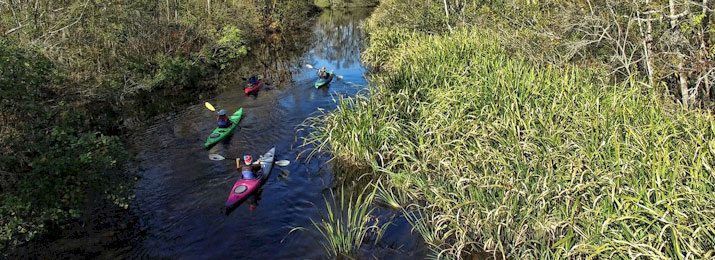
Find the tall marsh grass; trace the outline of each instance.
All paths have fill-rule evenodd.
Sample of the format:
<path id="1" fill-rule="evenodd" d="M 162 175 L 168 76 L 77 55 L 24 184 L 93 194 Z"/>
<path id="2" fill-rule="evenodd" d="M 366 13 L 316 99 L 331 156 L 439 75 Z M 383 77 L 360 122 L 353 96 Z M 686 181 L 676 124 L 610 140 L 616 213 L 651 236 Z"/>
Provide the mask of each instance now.
<path id="1" fill-rule="evenodd" d="M 340 161 L 369 166 L 389 180 L 385 185 L 391 189 L 398 189 L 418 201 L 407 212 L 438 258 L 463 258 L 468 254 L 484 251 L 503 258 L 516 259 L 702 259 L 715 256 L 715 124 L 708 113 L 676 109 L 657 90 L 633 80 L 617 86 L 603 83 L 598 72 L 569 68 L 536 67 L 502 48 L 498 37 L 489 32 L 473 29 L 461 29 L 442 37 L 423 34 L 389 34 L 390 59 L 372 59 L 385 69 L 373 76 L 370 93 L 341 101 L 337 110 L 308 120 L 305 124 L 317 130 L 304 140 L 320 151 L 329 151 Z M 373 38 L 382 33 L 372 33 L 371 44 L 385 41 Z M 371 45 L 366 52 L 381 53 L 369 48 L 382 48 Z"/>

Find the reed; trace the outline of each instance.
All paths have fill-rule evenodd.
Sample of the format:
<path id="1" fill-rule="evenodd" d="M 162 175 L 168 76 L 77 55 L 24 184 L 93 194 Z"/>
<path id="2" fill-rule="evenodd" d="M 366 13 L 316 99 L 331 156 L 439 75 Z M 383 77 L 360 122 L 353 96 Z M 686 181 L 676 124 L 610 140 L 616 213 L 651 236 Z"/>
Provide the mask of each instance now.
<path id="1" fill-rule="evenodd" d="M 298 227 L 291 229 L 291 233 L 298 230 L 310 232 L 311 236 L 319 242 L 329 258 L 353 258 L 368 237 L 374 241 L 374 243 L 378 243 L 384 233 L 390 222 L 382 223 L 376 218 L 371 215 L 373 210 L 372 203 L 376 194 L 376 185 L 368 185 L 358 192 L 353 193 L 341 186 L 340 193 L 336 196 L 331 189 L 331 199 L 325 198 L 325 205 L 328 213 L 322 217 L 320 221 L 311 220 L 314 229 L 308 229 L 304 227 Z"/>
<path id="2" fill-rule="evenodd" d="M 661 95 L 663 91 L 631 79 L 619 85 L 605 84 L 601 72 L 570 68 L 538 67 L 503 49 L 497 35 L 481 29 L 460 29 L 445 35 L 372 33 L 367 53 L 392 52 L 389 59 L 381 59 L 379 55 L 369 57 L 370 64 L 383 67 L 373 77 L 369 92 L 340 101 L 337 110 L 311 118 L 303 125 L 315 130 L 304 142 L 316 148 L 313 152 L 329 152 L 340 161 L 373 168 L 375 173 L 386 178 L 385 186 L 410 195 L 416 203 L 404 211 L 437 258 L 463 258 L 468 254 L 486 252 L 504 259 L 704 259 L 715 256 L 715 177 L 712 167 L 715 162 L 715 125 L 711 116 L 705 112 L 682 110 Z M 390 35 L 390 40 L 374 39 L 382 34 Z"/>

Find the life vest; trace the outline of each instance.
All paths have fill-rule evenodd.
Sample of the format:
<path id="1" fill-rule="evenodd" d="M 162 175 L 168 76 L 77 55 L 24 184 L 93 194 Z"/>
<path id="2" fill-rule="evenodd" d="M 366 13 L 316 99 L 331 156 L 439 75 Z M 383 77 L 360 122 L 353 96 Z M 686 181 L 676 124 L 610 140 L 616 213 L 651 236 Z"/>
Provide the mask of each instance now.
<path id="1" fill-rule="evenodd" d="M 226 127 L 230 125 L 230 121 L 229 121 L 228 117 L 224 116 L 220 116 L 217 118 L 217 122 L 220 128 L 221 127 Z"/>

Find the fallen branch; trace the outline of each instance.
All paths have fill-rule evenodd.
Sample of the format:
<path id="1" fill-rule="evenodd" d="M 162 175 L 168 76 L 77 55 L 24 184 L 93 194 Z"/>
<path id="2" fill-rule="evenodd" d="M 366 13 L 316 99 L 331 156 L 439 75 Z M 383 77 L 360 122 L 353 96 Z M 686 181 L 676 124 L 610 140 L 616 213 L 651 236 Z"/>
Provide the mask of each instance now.
<path id="1" fill-rule="evenodd" d="M 21 29 L 27 25 L 20 25 L 20 26 L 13 28 L 3 33 L 3 36 L 6 36 L 20 29 Z"/>

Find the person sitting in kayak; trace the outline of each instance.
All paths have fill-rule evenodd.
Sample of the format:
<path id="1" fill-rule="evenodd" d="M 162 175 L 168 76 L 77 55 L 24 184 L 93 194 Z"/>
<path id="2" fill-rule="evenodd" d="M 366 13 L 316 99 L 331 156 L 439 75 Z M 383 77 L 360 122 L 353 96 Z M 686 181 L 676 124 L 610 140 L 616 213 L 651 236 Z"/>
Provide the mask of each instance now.
<path id="1" fill-rule="evenodd" d="M 323 79 L 327 79 L 329 77 L 329 73 L 327 72 L 325 67 L 322 67 L 318 72 L 318 74 L 319 78 Z"/>
<path id="2" fill-rule="evenodd" d="M 251 76 L 248 80 L 250 84 L 249 87 L 254 86 L 258 84 L 258 80 L 257 76 L 253 75 L 254 76 Z"/>
<path id="3" fill-rule="evenodd" d="M 229 119 L 226 115 L 226 111 L 223 109 L 219 111 L 219 115 L 217 119 L 217 123 L 219 128 L 227 128 L 231 125 L 231 121 Z"/>
<path id="4" fill-rule="evenodd" d="M 241 170 L 244 179 L 256 179 L 257 174 L 259 170 L 261 170 L 262 167 L 260 163 L 260 160 L 258 160 L 254 163 L 253 161 L 252 163 L 252 157 L 249 155 L 244 155 L 243 157 L 244 163 L 244 165 L 240 165 L 240 159 L 237 159 L 237 168 Z"/>

